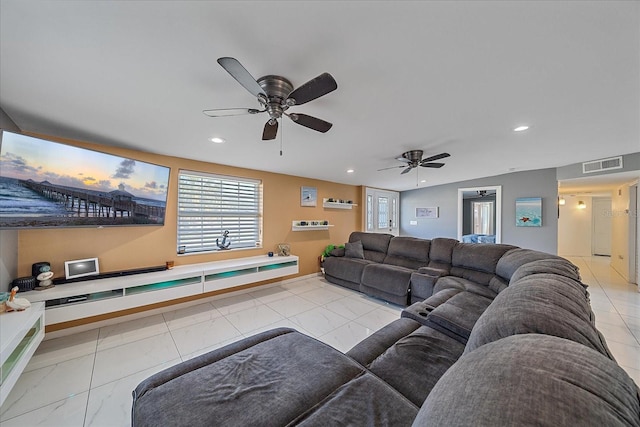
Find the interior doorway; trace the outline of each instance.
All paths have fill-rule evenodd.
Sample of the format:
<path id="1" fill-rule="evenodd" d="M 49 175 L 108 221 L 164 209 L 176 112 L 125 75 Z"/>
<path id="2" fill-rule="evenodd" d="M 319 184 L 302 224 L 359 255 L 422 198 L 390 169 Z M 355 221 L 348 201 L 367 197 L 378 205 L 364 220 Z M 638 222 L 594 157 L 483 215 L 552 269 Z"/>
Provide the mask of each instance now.
<path id="1" fill-rule="evenodd" d="M 612 214 L 611 197 L 593 197 L 592 201 L 593 205 L 592 213 L 593 217 L 592 250 L 592 255 L 603 256 L 611 256 L 612 222 Z"/>

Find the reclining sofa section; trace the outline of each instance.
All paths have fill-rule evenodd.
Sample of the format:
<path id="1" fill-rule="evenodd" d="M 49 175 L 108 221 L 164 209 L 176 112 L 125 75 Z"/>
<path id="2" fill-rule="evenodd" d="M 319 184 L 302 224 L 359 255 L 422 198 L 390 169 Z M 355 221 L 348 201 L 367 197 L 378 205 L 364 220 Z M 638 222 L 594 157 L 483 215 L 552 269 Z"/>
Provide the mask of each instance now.
<path id="1" fill-rule="evenodd" d="M 453 287 L 465 290 L 472 288 L 478 293 L 491 298 L 507 286 L 509 276 L 501 276 L 496 271 L 496 265 L 505 253 L 518 248 L 514 246 L 499 244 L 471 244 L 459 243 L 456 239 L 438 238 L 431 240 L 408 237 L 397 237 L 387 234 L 352 232 L 345 251 L 336 251 L 323 263 L 325 278 L 331 282 L 400 305 L 406 305 L 423 300 L 433 295 L 435 282 L 440 278 L 446 276 L 444 287 Z M 361 246 L 363 250 L 349 251 L 350 246 Z"/>

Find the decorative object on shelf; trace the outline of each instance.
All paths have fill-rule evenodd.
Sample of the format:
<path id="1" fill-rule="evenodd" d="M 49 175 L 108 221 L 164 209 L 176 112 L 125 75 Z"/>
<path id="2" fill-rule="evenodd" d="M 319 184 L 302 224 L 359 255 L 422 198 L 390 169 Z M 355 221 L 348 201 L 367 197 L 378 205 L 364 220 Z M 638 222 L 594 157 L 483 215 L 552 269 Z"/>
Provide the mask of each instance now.
<path id="1" fill-rule="evenodd" d="M 165 265 L 167 270 L 170 270 L 174 268 L 174 264 L 175 265 L 173 260 L 169 260 L 171 261 L 166 261 Z"/>
<path id="2" fill-rule="evenodd" d="M 290 245 L 287 243 L 281 243 L 277 245 L 277 250 L 278 256 L 289 256 L 291 252 L 290 251 Z"/>
<path id="3" fill-rule="evenodd" d="M 27 277 L 22 277 L 14 279 L 11 284 L 14 286 L 17 286 L 20 291 L 26 291 L 33 290 L 36 286 L 36 278 L 33 276 L 25 276 Z"/>
<path id="4" fill-rule="evenodd" d="M 222 242 L 219 242 L 219 238 L 216 239 L 216 244 L 220 251 L 221 250 L 225 250 L 229 248 L 231 242 L 227 240 L 229 235 L 229 231 L 225 230 L 222 236 Z"/>
<path id="5" fill-rule="evenodd" d="M 526 198 L 516 198 L 516 226 L 521 227 L 542 227 L 542 198 L 538 197 L 528 197 Z"/>
<path id="6" fill-rule="evenodd" d="M 274 255 L 275 254 L 271 251 L 268 252 L 268 257 L 273 257 Z"/>
<path id="7" fill-rule="evenodd" d="M 329 225 L 329 221 L 325 220 L 300 220 L 298 221 L 292 221 L 292 231 L 306 231 L 327 230 L 334 225 Z"/>
<path id="8" fill-rule="evenodd" d="M 323 208 L 344 209 L 352 209 L 353 206 L 359 206 L 351 201 L 353 200 L 348 200 L 332 198 L 323 198 Z"/>
<path id="9" fill-rule="evenodd" d="M 425 218 L 434 219 L 439 217 L 439 207 L 426 207 L 424 208 L 416 208 L 415 210 L 415 214 L 416 218 Z"/>
<path id="10" fill-rule="evenodd" d="M 39 290 L 45 290 L 54 287 L 53 280 L 52 281 L 54 274 L 52 271 L 44 271 L 37 276 L 36 279 L 39 283 L 37 287 L 34 289 Z"/>
<path id="11" fill-rule="evenodd" d="M 178 254 L 185 254 L 186 252 L 186 246 L 184 245 L 180 245 L 178 248 Z"/>
<path id="12" fill-rule="evenodd" d="M 50 271 L 50 263 L 48 262 L 38 262 L 33 264 L 32 265 L 32 277 L 36 277 L 41 273 L 45 272 Z"/>
<path id="13" fill-rule="evenodd" d="M 301 189 L 301 206 L 311 207 L 315 207 L 317 203 L 317 187 L 307 187 L 303 186 Z"/>
<path id="14" fill-rule="evenodd" d="M 17 286 L 16 286 L 11 289 L 9 299 L 5 303 L 7 312 L 18 311 L 23 311 L 31 306 L 31 303 L 27 299 L 21 298 L 15 298 L 15 296 L 19 290 Z"/>

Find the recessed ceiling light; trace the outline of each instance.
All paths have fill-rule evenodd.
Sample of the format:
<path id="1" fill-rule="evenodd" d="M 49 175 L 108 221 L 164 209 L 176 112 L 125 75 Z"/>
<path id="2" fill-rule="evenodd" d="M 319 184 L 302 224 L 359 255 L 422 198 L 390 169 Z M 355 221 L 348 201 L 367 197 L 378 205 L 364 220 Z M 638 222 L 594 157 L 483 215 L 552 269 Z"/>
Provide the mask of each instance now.
<path id="1" fill-rule="evenodd" d="M 354 169 L 349 169 L 345 172 L 350 173 L 354 173 Z"/>
<path id="2" fill-rule="evenodd" d="M 221 144 L 226 142 L 226 140 L 222 138 L 218 137 L 213 137 L 209 139 L 212 142 L 217 144 Z"/>
<path id="3" fill-rule="evenodd" d="M 525 125 L 522 125 L 512 129 L 516 132 L 520 132 L 525 131 L 529 129 L 529 126 Z"/>
<path id="4" fill-rule="evenodd" d="M 419 182 L 423 183 L 426 183 L 427 181 L 428 180 L 424 179 Z"/>

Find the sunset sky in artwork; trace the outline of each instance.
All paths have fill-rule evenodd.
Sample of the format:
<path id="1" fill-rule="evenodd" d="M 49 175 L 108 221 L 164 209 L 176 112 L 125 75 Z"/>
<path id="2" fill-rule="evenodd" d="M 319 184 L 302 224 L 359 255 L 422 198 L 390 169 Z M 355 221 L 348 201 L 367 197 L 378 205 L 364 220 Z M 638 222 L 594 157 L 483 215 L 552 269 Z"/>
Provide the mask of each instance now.
<path id="1" fill-rule="evenodd" d="M 2 146 L 0 152 L 0 176 L 25 180 L 31 179 L 37 182 L 47 181 L 55 185 L 83 188 L 101 191 L 110 191 L 117 190 L 120 184 L 124 184 L 126 190 L 135 196 L 160 200 L 166 200 L 169 172 L 169 168 L 99 152 L 44 140 L 4 131 L 2 135 Z"/>

